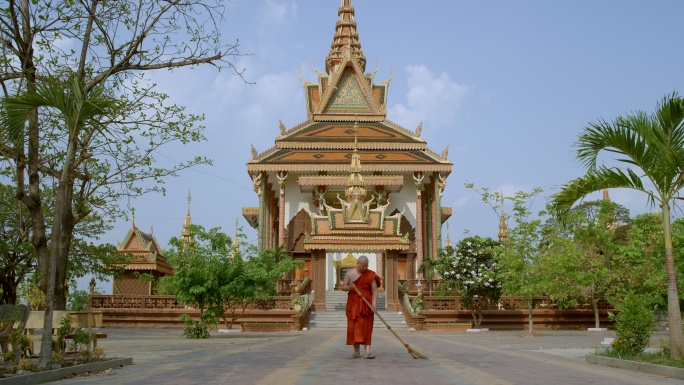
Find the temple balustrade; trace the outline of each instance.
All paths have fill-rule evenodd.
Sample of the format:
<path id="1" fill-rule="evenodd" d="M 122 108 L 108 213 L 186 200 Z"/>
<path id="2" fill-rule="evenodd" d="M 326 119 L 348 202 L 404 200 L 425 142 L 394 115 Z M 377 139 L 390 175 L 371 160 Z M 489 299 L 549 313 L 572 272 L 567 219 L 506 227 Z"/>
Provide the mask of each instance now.
<path id="1" fill-rule="evenodd" d="M 200 312 L 197 307 L 184 305 L 177 301 L 176 296 L 162 295 L 89 295 L 88 304 L 89 310 L 96 310 L 101 313 L 105 327 L 114 328 L 181 328 L 183 324 L 179 317 L 183 314 L 187 314 L 198 321 Z M 288 330 L 300 330 L 308 324 L 308 320 L 311 309 L 309 302 L 299 315 L 293 308 L 293 296 L 275 296 L 267 299 L 256 301 L 248 306 L 243 315 L 234 322 L 234 327 L 241 327 L 243 323 L 281 325 L 281 331 L 284 324 Z M 226 317 L 230 317 L 230 312 L 226 309 Z"/>
<path id="2" fill-rule="evenodd" d="M 199 319 L 199 309 L 178 303 L 175 296 L 93 295 L 89 295 L 89 309 L 102 312 L 104 325 L 111 328 L 182 328 L 182 323 L 178 317 L 182 314 L 187 314 L 195 319 Z M 235 327 L 244 327 L 243 324 L 256 325 L 267 331 L 269 326 L 279 326 L 281 330 L 300 330 L 308 325 L 311 304 L 309 295 L 312 281 L 305 278 L 297 288 L 297 294 L 306 297 L 304 308 L 297 313 L 293 308 L 293 296 L 276 296 L 253 303 L 235 323 Z M 400 296 L 401 307 L 408 325 L 419 330 L 433 330 L 430 325 L 458 324 L 471 323 L 472 317 L 470 310 L 464 307 L 459 296 L 428 296 L 424 293 L 424 307 L 421 313 L 415 314 L 408 308 L 414 295 L 406 292 Z M 548 297 L 534 297 L 532 315 L 535 330 L 576 330 L 594 327 L 594 312 L 589 304 L 569 309 L 559 309 L 557 304 Z M 498 303 L 483 312 L 482 326 L 494 330 L 526 330 L 528 323 L 528 300 L 523 297 L 502 297 Z M 608 310 L 613 310 L 607 302 L 602 300 L 599 304 L 599 318 L 602 325 L 613 325 L 608 316 Z"/>
<path id="3" fill-rule="evenodd" d="M 470 310 L 464 306 L 460 296 L 424 296 L 424 308 L 419 315 L 411 312 L 408 292 L 402 304 L 406 322 L 417 330 L 437 330 L 444 329 L 435 326 L 443 325 L 472 323 L 472 315 Z M 532 315 L 534 330 L 578 330 L 594 327 L 595 315 L 591 305 L 582 305 L 574 308 L 560 309 L 555 301 L 548 297 L 535 297 L 531 300 L 533 304 Z M 502 297 L 499 302 L 482 312 L 483 316 L 481 327 L 488 328 L 492 330 L 526 330 L 528 326 L 529 308 L 528 310 L 529 299 L 522 297 Z M 599 320 L 602 325 L 613 325 L 607 311 L 616 311 L 604 300 L 599 300 Z"/>

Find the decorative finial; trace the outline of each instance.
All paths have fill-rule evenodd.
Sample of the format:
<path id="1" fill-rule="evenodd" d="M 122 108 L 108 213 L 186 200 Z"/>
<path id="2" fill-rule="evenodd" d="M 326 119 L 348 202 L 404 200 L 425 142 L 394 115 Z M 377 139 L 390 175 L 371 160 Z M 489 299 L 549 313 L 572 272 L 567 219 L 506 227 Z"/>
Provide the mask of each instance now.
<path id="1" fill-rule="evenodd" d="M 191 192 L 189 188 L 187 200 L 188 202 L 188 215 L 190 215 L 190 210 L 191 196 Z"/>
<path id="2" fill-rule="evenodd" d="M 285 126 L 281 120 L 279 120 L 279 124 L 280 130 L 281 135 L 285 135 L 287 130 Z"/>
<path id="3" fill-rule="evenodd" d="M 445 242 L 445 246 L 447 247 L 451 246 L 451 243 L 449 233 L 449 225 L 447 220 L 446 225 L 447 233 Z"/>
<path id="4" fill-rule="evenodd" d="M 135 220 L 135 208 L 133 208 L 131 209 L 132 213 L 132 225 L 133 229 L 136 229 Z"/>
<path id="5" fill-rule="evenodd" d="M 153 234 L 154 229 L 153 231 L 153 225 L 151 225 L 150 232 L 151 237 Z"/>
<path id="6" fill-rule="evenodd" d="M 316 63 L 315 59 L 312 59 L 312 69 L 317 75 L 319 77 L 323 76 L 324 74 L 317 70 L 316 67 Z"/>
<path id="7" fill-rule="evenodd" d="M 258 153 L 254 146 L 252 145 L 254 144 L 250 144 L 251 146 L 252 159 L 256 159 L 258 157 Z"/>
<path id="8" fill-rule="evenodd" d="M 300 65 L 298 68 L 298 78 L 302 86 L 306 87 L 306 81 L 302 78 L 301 73 L 302 75 L 302 69 Z"/>
<path id="9" fill-rule="evenodd" d="M 374 72 L 371 74 L 373 78 L 374 78 L 377 73 L 378 73 L 379 69 L 379 61 L 377 58 L 375 64 L 376 64 L 376 68 Z"/>
<path id="10" fill-rule="evenodd" d="M 423 122 L 421 121 L 416 129 L 415 134 L 416 132 L 416 136 L 420 137 L 422 132 L 423 124 Z"/>
<path id="11" fill-rule="evenodd" d="M 441 155 L 443 159 L 447 159 L 448 155 L 448 151 L 449 147 L 448 144 L 445 149 L 443 151 Z"/>

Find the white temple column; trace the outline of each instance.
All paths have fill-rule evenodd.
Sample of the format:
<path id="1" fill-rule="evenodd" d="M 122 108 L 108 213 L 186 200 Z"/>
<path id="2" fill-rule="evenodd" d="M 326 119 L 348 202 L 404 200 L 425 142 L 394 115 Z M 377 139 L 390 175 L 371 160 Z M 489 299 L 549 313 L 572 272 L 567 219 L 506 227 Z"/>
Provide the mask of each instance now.
<path id="1" fill-rule="evenodd" d="M 278 246 L 284 246 L 284 232 L 285 228 L 284 224 L 285 218 L 285 183 L 289 173 L 285 171 L 281 171 L 276 174 L 278 182 L 279 188 L 279 206 L 278 229 Z"/>
<path id="2" fill-rule="evenodd" d="M 416 217 L 415 234 L 416 256 L 416 279 L 423 279 L 423 275 L 419 270 L 423 260 L 423 231 L 422 192 L 424 175 L 420 172 L 415 172 L 413 177 L 416 188 Z"/>

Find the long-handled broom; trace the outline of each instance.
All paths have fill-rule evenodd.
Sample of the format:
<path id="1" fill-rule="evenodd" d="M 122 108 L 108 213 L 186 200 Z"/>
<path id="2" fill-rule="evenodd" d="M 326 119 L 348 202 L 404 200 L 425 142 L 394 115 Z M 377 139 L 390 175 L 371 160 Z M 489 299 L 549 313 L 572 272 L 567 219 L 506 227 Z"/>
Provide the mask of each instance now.
<path id="1" fill-rule="evenodd" d="M 407 343 L 403 341 L 400 337 L 382 317 L 378 312 L 374 310 L 374 312 L 383 323 L 394 335 L 407 349 L 410 355 L 415 359 L 428 359 L 427 356 L 417 351 L 410 347 Z M 358 288 L 354 285 L 354 289 L 367 305 L 372 309 L 373 309 L 372 305 L 368 301 L 361 293 Z"/>

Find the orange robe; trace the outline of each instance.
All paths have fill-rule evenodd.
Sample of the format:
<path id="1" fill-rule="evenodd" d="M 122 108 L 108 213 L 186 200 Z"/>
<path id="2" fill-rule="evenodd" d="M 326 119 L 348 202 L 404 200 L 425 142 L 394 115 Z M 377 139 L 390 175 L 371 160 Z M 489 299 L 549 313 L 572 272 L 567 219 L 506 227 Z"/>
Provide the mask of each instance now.
<path id="1" fill-rule="evenodd" d="M 374 314 L 372 310 L 363 300 L 354 289 L 348 291 L 348 296 L 346 308 L 346 315 L 348 320 L 346 345 L 352 345 L 359 344 L 370 345 L 373 328 Z M 372 304 L 372 290 L 371 285 L 374 279 L 378 287 L 380 286 L 380 277 L 374 272 L 370 270 L 366 270 L 357 280 L 353 282 L 366 299 Z"/>

